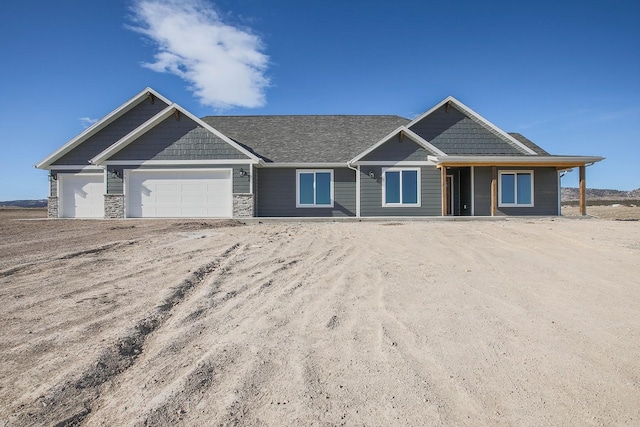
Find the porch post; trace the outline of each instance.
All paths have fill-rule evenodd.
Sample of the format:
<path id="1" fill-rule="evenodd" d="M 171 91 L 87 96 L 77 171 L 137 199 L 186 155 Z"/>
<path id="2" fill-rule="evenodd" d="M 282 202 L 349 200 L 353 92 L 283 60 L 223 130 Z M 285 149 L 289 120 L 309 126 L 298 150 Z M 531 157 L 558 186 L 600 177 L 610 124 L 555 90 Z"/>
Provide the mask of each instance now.
<path id="1" fill-rule="evenodd" d="M 497 214 L 498 197 L 497 184 L 497 167 L 492 165 L 492 169 L 491 192 L 491 216 L 496 216 Z"/>
<path id="2" fill-rule="evenodd" d="M 446 190 L 446 168 L 445 166 L 441 166 L 441 214 L 442 216 L 446 216 L 447 199 Z"/>
<path id="3" fill-rule="evenodd" d="M 587 214 L 586 209 L 586 166 L 582 164 L 579 168 L 579 206 L 580 213 L 583 217 Z"/>

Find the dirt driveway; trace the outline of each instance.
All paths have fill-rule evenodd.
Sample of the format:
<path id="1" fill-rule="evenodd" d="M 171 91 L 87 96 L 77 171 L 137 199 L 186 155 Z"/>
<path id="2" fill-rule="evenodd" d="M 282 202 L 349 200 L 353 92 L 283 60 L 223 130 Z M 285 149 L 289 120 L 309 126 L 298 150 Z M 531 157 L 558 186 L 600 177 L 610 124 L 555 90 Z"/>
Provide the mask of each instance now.
<path id="1" fill-rule="evenodd" d="M 348 223 L 270 223 L 239 226 L 230 221 L 79 221 L 15 220 L 35 213 L 0 210 L 0 425 L 199 425 L 639 425 L 640 412 L 640 222 L 566 219 L 516 219 L 503 221 Z"/>

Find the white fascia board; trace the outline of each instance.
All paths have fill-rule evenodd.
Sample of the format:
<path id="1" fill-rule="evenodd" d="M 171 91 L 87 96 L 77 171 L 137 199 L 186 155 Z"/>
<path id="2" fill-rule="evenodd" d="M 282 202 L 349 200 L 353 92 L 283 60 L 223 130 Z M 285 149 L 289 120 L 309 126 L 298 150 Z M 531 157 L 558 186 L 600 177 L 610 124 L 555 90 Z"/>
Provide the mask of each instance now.
<path id="1" fill-rule="evenodd" d="M 180 106 L 175 104 L 177 110 L 184 114 L 195 122 L 199 125 L 208 130 L 248 157 L 253 160 L 259 161 L 259 157 L 249 151 L 241 146 L 230 138 L 219 131 L 199 118 L 195 116 Z"/>
<path id="2" fill-rule="evenodd" d="M 100 164 L 138 138 L 165 119 L 171 116 L 175 109 L 175 104 L 171 104 L 141 125 L 126 135 L 90 160 L 90 163 L 95 164 Z"/>
<path id="3" fill-rule="evenodd" d="M 204 159 L 202 160 L 108 160 L 101 163 L 101 164 L 109 166 L 128 166 L 151 165 L 215 165 L 240 164 L 244 165 L 249 164 L 257 164 L 258 162 L 251 159 L 230 159 L 226 160 L 222 159 L 221 160 L 211 159 Z"/>
<path id="4" fill-rule="evenodd" d="M 391 160 L 387 161 L 360 161 L 355 164 L 361 166 L 418 166 L 435 165 L 436 163 L 432 161 L 428 160 L 424 161 L 396 161 Z"/>
<path id="5" fill-rule="evenodd" d="M 105 168 L 99 166 L 93 165 L 83 165 L 85 166 L 79 165 L 52 165 L 42 169 L 51 170 L 101 170 Z"/>
<path id="6" fill-rule="evenodd" d="M 43 169 L 50 165 L 77 146 L 98 132 L 146 99 L 149 94 L 153 95 L 167 104 L 172 104 L 169 100 L 148 86 L 142 91 L 131 98 L 120 106 L 92 125 L 58 149 L 42 160 L 34 165 L 36 168 Z"/>
<path id="7" fill-rule="evenodd" d="M 548 165 L 573 163 L 578 164 L 592 164 L 604 160 L 604 157 L 596 156 L 429 156 L 427 157 L 438 165 L 444 163 L 468 164 L 471 165 L 479 163 L 514 164 L 533 164 Z"/>
<path id="8" fill-rule="evenodd" d="M 498 127 L 452 96 L 449 96 L 427 111 L 419 116 L 408 124 L 405 126 L 409 128 L 440 108 L 448 102 L 451 102 L 457 108 L 471 117 L 480 122 L 481 122 L 493 130 L 505 139 L 523 150 L 526 154 L 533 155 L 537 155 L 534 151 Z"/>
<path id="9" fill-rule="evenodd" d="M 349 167 L 347 162 L 338 163 L 340 162 L 329 162 L 325 163 L 317 162 L 312 163 L 296 162 L 287 163 L 283 162 L 277 163 L 269 163 L 265 162 L 263 163 L 259 162 L 260 166 L 268 168 L 334 168 L 338 167 L 343 168 Z"/>

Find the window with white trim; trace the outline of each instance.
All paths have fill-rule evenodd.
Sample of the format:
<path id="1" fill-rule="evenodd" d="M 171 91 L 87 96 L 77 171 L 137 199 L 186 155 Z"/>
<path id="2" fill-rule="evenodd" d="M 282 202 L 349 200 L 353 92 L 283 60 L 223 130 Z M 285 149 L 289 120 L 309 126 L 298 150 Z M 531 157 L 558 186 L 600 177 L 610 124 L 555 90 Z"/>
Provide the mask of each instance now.
<path id="1" fill-rule="evenodd" d="M 382 171 L 382 202 L 383 206 L 399 206 L 416 207 L 420 206 L 420 168 L 384 168 Z"/>
<path id="2" fill-rule="evenodd" d="M 334 207 L 334 191 L 333 170 L 296 170 L 296 207 Z"/>
<path id="3" fill-rule="evenodd" d="M 500 207 L 534 207 L 534 178 L 533 171 L 523 171 L 499 171 L 499 183 L 498 193 Z"/>

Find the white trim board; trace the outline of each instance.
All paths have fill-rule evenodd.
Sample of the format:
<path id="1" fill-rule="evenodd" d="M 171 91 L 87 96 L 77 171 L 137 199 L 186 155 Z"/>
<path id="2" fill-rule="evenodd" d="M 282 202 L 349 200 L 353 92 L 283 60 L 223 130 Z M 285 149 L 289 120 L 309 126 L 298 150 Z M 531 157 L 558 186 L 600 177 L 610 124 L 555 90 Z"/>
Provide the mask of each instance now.
<path id="1" fill-rule="evenodd" d="M 261 161 L 260 165 L 261 167 L 270 168 L 347 168 L 348 164 L 345 162 L 341 163 L 337 162 L 333 163 L 320 163 L 322 162 L 312 163 L 295 162 L 289 163 L 262 163 Z"/>
<path id="2" fill-rule="evenodd" d="M 437 164 L 432 161 L 426 160 L 428 161 L 359 161 L 355 163 L 356 165 L 369 166 L 426 166 L 430 165 L 434 166 Z"/>
<path id="3" fill-rule="evenodd" d="M 205 165 L 248 164 L 256 164 L 257 162 L 250 159 L 227 159 L 213 160 L 208 160 L 128 160 L 106 161 L 101 164 L 111 166 L 119 165 L 126 166 L 153 165 L 174 165 L 178 166 L 183 165 Z"/>
<path id="4" fill-rule="evenodd" d="M 83 166 L 79 165 L 56 165 L 54 166 L 50 166 L 46 167 L 46 170 L 56 171 L 57 170 L 69 170 L 94 171 L 103 170 L 104 168 L 99 166 L 93 165 L 88 165 Z"/>

